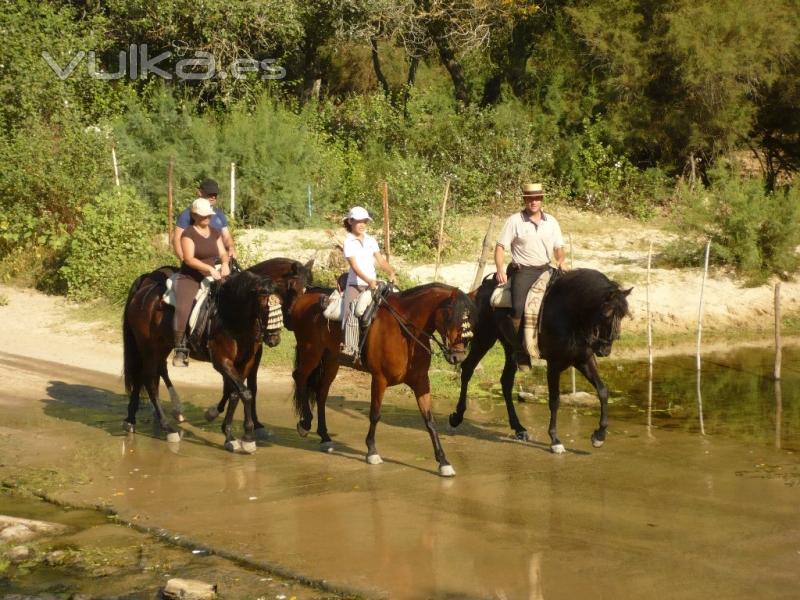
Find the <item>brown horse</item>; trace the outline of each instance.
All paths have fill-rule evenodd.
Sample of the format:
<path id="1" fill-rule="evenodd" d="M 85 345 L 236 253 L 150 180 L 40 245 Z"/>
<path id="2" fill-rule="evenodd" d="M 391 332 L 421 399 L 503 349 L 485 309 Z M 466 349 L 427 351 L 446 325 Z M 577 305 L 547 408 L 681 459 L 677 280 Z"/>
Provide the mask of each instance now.
<path id="1" fill-rule="evenodd" d="M 368 464 L 378 464 L 383 462 L 375 446 L 375 434 L 386 387 L 407 384 L 414 391 L 418 406 L 431 439 L 441 476 L 452 476 L 456 473 L 447 460 L 434 425 L 428 372 L 432 353 L 430 340 L 434 340 L 451 364 L 457 364 L 466 357 L 466 344 L 471 337 L 475 308 L 468 296 L 456 288 L 444 284 L 434 283 L 416 287 L 400 293 L 381 294 L 378 308 L 364 344 L 363 369 L 372 375 L 369 431 L 366 439 Z M 297 342 L 293 377 L 296 385 L 294 399 L 299 416 L 298 431 L 304 437 L 311 428 L 312 416 L 310 404 L 316 401 L 318 416 L 318 432 L 322 451 L 332 451 L 332 442 L 326 428 L 325 405 L 330 386 L 339 370 L 339 352 L 342 336 L 340 322 L 330 322 L 324 317 L 321 302 L 331 291 L 317 288 L 309 291 L 298 299 L 291 312 Z"/>
<path id="2" fill-rule="evenodd" d="M 191 355 L 196 360 L 210 361 L 216 370 L 222 374 L 225 388 L 233 391 L 222 429 L 225 436 L 225 448 L 231 450 L 241 449 L 248 453 L 255 451 L 253 411 L 253 396 L 245 385 L 263 341 L 272 346 L 279 344 L 282 319 L 280 300 L 269 278 L 246 272 L 233 274 L 218 286 L 206 341 L 202 348 L 193 348 Z M 166 359 L 173 347 L 172 320 L 174 309 L 161 301 L 171 267 L 166 267 L 141 276 L 131 285 L 123 314 L 124 368 L 125 388 L 129 394 L 128 415 L 123 424 L 126 431 L 134 432 L 141 388 L 145 387 L 159 422 L 169 441 L 180 440 L 178 429 L 167 419 L 158 399 L 158 378 L 166 375 Z M 231 425 L 234 409 L 241 397 L 245 411 L 243 444 L 234 438 Z"/>
<path id="3" fill-rule="evenodd" d="M 291 310 L 297 298 L 305 292 L 306 288 L 312 281 L 312 275 L 313 259 L 305 264 L 288 258 L 272 258 L 259 263 L 247 269 L 248 272 L 267 277 L 272 281 L 275 287 L 275 292 L 280 297 L 284 324 L 288 329 L 292 330 Z M 247 378 L 247 387 L 253 398 L 253 417 L 255 429 L 255 434 L 258 439 L 266 439 L 268 435 L 267 430 L 257 417 L 256 402 L 258 368 L 262 357 L 263 348 L 260 346 L 254 358 L 255 362 Z M 229 387 L 223 389 L 223 396 L 217 404 L 207 409 L 205 414 L 207 420 L 211 421 L 224 411 L 227 402 L 234 390 Z M 175 401 L 172 390 L 168 377 L 164 379 L 171 397 Z"/>

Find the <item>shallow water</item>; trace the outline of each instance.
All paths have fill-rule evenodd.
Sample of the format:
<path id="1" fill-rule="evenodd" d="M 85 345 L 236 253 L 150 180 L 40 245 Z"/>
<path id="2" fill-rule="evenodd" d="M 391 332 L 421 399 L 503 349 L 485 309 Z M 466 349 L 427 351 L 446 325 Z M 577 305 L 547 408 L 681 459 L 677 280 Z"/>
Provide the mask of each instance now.
<path id="1" fill-rule="evenodd" d="M 623 362 L 603 365 L 601 369 L 612 394 L 614 419 L 650 424 L 655 429 L 675 429 L 694 434 L 718 435 L 752 444 L 771 445 L 785 450 L 800 451 L 800 347 L 790 347 L 783 350 L 781 381 L 773 379 L 774 351 L 761 348 L 732 349 L 728 352 L 702 356 L 698 390 L 698 376 L 695 356 L 679 356 L 655 359 L 653 367 L 651 392 L 647 362 Z"/>

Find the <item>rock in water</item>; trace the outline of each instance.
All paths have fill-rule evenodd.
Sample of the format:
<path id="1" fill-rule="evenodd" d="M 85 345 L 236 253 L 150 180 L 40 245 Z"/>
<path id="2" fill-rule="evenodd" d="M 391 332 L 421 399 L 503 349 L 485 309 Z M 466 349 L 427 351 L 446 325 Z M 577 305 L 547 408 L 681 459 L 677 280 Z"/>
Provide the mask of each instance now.
<path id="1" fill-rule="evenodd" d="M 215 585 L 208 584 L 202 581 L 173 578 L 168 581 L 163 591 L 163 597 L 170 600 L 213 600 L 216 596 L 217 589 Z"/>

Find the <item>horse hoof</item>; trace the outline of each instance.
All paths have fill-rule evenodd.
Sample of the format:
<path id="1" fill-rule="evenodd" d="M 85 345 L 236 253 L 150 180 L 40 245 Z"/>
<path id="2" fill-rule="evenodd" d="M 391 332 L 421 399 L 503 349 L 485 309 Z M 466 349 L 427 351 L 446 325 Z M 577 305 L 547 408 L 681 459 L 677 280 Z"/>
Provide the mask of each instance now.
<path id="1" fill-rule="evenodd" d="M 231 452 L 236 452 L 242 449 L 242 444 L 237 438 L 232 440 L 226 441 L 224 445 L 225 449 Z"/>
<path id="2" fill-rule="evenodd" d="M 439 472 L 440 476 L 445 477 L 452 477 L 456 475 L 454 468 L 450 464 L 446 465 L 439 465 Z"/>
<path id="3" fill-rule="evenodd" d="M 272 436 L 272 432 L 264 427 L 260 427 L 255 429 L 254 433 L 257 440 L 261 440 L 263 441 L 268 439 Z"/>
<path id="4" fill-rule="evenodd" d="M 320 445 L 320 451 L 324 453 L 332 453 L 334 449 L 334 445 L 332 441 L 328 441 L 326 442 L 321 442 Z"/>
<path id="5" fill-rule="evenodd" d="M 184 423 L 186 420 L 183 414 L 179 411 L 173 411 L 171 414 L 174 420 L 178 423 Z"/>
<path id="6" fill-rule="evenodd" d="M 560 444 L 557 444 L 551 445 L 551 450 L 553 453 L 558 455 L 563 454 L 566 452 L 564 445 L 559 443 Z"/>
<path id="7" fill-rule="evenodd" d="M 309 434 L 309 430 L 303 427 L 300 421 L 297 424 L 297 431 L 300 436 L 301 437 L 305 437 Z"/>
<path id="8" fill-rule="evenodd" d="M 181 434 L 178 432 L 169 432 L 166 437 L 166 441 L 170 443 L 176 443 L 181 441 Z"/>
<path id="9" fill-rule="evenodd" d="M 449 423 L 451 427 L 455 428 L 459 426 L 461 424 L 462 420 L 457 414 L 458 413 L 452 413 L 449 417 Z"/>
<path id="10" fill-rule="evenodd" d="M 134 433 L 135 431 L 135 426 L 127 421 L 123 421 L 123 430 L 129 433 Z"/>
<path id="11" fill-rule="evenodd" d="M 252 454 L 256 452 L 257 446 L 255 441 L 244 441 L 240 444 L 242 452 L 248 454 Z"/>
<path id="12" fill-rule="evenodd" d="M 598 448 L 602 447 L 604 444 L 604 440 L 601 440 L 597 438 L 593 435 L 591 438 L 591 442 L 593 447 Z"/>
<path id="13" fill-rule="evenodd" d="M 530 440 L 528 432 L 526 430 L 522 430 L 515 433 L 515 439 L 519 441 L 523 441 L 526 442 Z"/>
<path id="14" fill-rule="evenodd" d="M 366 460 L 368 464 L 375 465 L 382 464 L 383 462 L 382 458 L 376 453 L 377 454 L 371 454 L 366 457 Z"/>
<path id="15" fill-rule="evenodd" d="M 205 416 L 206 420 L 210 422 L 216 419 L 219 414 L 219 411 L 216 406 L 213 406 L 208 408 L 205 412 Z"/>

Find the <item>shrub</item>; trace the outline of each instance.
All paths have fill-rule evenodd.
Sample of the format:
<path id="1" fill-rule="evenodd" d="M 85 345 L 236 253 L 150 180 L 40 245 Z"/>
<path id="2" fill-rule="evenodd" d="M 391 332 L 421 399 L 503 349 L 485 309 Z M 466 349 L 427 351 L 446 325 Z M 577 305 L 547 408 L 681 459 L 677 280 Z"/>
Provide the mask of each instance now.
<path id="1" fill-rule="evenodd" d="M 159 251 L 152 241 L 156 233 L 156 222 L 147 204 L 137 196 L 131 188 L 123 187 L 99 195 L 82 209 L 82 219 L 67 245 L 64 263 L 59 272 L 66 282 L 68 296 L 77 300 L 105 297 L 113 302 L 121 303 L 125 300 L 130 283 L 140 274 L 158 266 L 160 262 L 174 263 L 166 249 Z"/>
<path id="2" fill-rule="evenodd" d="M 681 185 L 678 195 L 680 199 L 674 214 L 681 231 L 681 239 L 667 249 L 667 257 L 671 262 L 681 265 L 699 265 L 703 259 L 706 240 L 711 240 L 710 263 L 729 266 L 755 283 L 763 282 L 771 273 L 787 278 L 800 264 L 795 248 L 800 236 L 800 190 L 796 184 L 791 188 L 768 193 L 761 179 L 742 179 L 722 165 L 710 172 L 710 187 L 693 190 Z"/>

